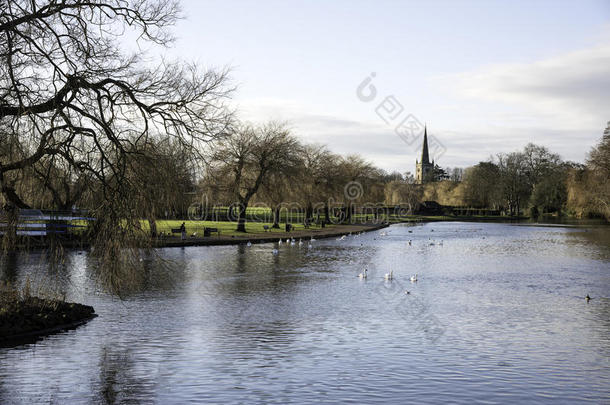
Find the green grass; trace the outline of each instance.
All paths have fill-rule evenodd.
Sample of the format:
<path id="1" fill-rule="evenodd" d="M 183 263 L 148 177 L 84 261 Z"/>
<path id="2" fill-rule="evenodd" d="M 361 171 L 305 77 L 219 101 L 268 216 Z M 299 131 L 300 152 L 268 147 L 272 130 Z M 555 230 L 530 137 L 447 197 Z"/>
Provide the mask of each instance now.
<path id="1" fill-rule="evenodd" d="M 225 236 L 244 235 L 244 233 L 236 232 L 237 222 L 215 221 L 173 220 L 158 220 L 156 223 L 158 232 L 164 232 L 171 233 L 171 229 L 179 228 L 184 221 L 186 229 L 189 236 L 196 232 L 198 236 L 203 236 L 203 231 L 204 227 L 216 228 L 220 230 L 220 234 Z M 246 222 L 246 234 L 286 234 L 284 224 L 280 224 L 280 229 L 273 229 L 269 232 L 265 232 L 264 225 L 271 227 L 273 223 L 255 222 Z M 293 224 L 293 230 L 305 230 L 303 224 Z M 148 221 L 142 221 L 142 225 L 144 229 L 148 230 Z M 320 227 L 315 226 L 311 226 L 310 230 L 320 229 Z M 333 227 L 331 225 L 326 227 Z"/>

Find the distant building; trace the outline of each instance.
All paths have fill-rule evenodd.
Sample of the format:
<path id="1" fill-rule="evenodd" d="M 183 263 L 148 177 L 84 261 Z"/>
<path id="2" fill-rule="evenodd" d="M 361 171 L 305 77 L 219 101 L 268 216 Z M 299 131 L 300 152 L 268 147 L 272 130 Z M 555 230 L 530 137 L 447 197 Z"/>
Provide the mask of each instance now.
<path id="1" fill-rule="evenodd" d="M 416 160 L 416 177 L 415 179 L 417 184 L 423 184 L 429 182 L 434 181 L 434 166 L 435 168 L 434 160 L 430 163 L 428 149 L 427 130 L 426 126 L 424 132 L 424 137 L 422 149 L 421 161 Z"/>

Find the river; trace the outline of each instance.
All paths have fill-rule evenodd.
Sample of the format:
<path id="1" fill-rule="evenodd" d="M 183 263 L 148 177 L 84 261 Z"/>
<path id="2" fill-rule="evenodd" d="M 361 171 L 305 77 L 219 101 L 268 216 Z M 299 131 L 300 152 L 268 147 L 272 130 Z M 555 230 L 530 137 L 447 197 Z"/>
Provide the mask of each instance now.
<path id="1" fill-rule="evenodd" d="M 91 261 L 85 251 L 68 251 L 65 263 L 49 271 L 43 252 L 22 253 L 3 264 L 0 279 L 22 284 L 26 278 L 66 294 L 66 300 L 93 305 L 99 316 L 81 327 L 16 347 L 0 348 L 0 404 L 61 403 L 311 403 L 315 402 L 376 403 L 610 403 L 610 227 L 533 226 L 516 224 L 442 222 L 413 226 L 401 224 L 370 233 L 303 244 L 167 248 L 150 257 L 136 290 L 120 299 L 107 293 L 94 281 Z M 394 281 L 384 281 L 384 274 L 393 270 Z M 357 277 L 366 267 L 369 276 L 364 280 Z M 417 273 L 418 282 L 409 281 Z"/>

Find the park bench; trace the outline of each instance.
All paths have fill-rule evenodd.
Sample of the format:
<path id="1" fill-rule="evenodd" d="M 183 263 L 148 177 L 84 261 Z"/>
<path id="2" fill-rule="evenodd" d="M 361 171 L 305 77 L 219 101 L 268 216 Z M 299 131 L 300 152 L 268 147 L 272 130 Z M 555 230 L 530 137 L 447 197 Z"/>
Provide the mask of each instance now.
<path id="1" fill-rule="evenodd" d="M 208 237 L 211 236 L 211 233 L 217 233 L 218 236 L 220 236 L 220 231 L 218 228 L 206 227 L 204 229 L 204 237 Z"/>

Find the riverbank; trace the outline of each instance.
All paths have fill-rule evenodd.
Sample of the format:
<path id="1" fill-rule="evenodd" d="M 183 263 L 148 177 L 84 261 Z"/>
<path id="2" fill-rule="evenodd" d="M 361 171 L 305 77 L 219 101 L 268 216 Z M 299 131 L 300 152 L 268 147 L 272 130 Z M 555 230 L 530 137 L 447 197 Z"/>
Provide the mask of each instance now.
<path id="1" fill-rule="evenodd" d="M 18 300 L 3 300 L 0 309 L 0 346 L 10 346 L 28 341 L 34 341 L 40 337 L 61 331 L 74 328 L 97 316 L 93 307 L 76 303 L 70 303 L 57 300 L 49 300 L 32 297 Z"/>
<path id="2" fill-rule="evenodd" d="M 280 239 L 285 239 L 290 238 L 307 240 L 312 238 L 317 239 L 336 237 L 352 233 L 367 232 L 378 230 L 391 225 L 387 223 L 368 223 L 366 224 L 345 224 L 333 225 L 327 228 L 301 229 L 289 232 L 273 229 L 267 232 L 247 233 L 243 234 L 223 235 L 222 234 L 203 238 L 199 237 L 189 237 L 183 241 L 180 237 L 168 237 L 155 240 L 154 247 L 175 247 L 198 246 L 231 245 L 244 244 L 248 242 L 253 243 L 267 243 L 276 242 Z"/>
<path id="3" fill-rule="evenodd" d="M 271 224 L 256 222 L 248 223 L 246 227 L 249 232 L 243 233 L 234 231 L 238 224 L 231 222 L 197 221 L 183 220 L 165 220 L 157 222 L 157 230 L 162 236 L 152 240 L 151 246 L 156 248 L 171 247 L 233 245 L 247 243 L 265 243 L 274 242 L 282 238 L 308 239 L 313 238 L 320 239 L 339 236 L 351 233 L 374 231 L 398 223 L 457 222 L 474 222 L 519 223 L 529 225 L 539 224 L 541 226 L 551 223 L 561 224 L 565 222 L 577 225 L 588 225 L 582 221 L 569 218 L 545 218 L 535 221 L 528 217 L 489 216 L 407 215 L 398 217 L 392 216 L 385 222 L 346 224 L 331 224 L 324 228 L 316 225 L 309 228 L 304 228 L 303 224 L 293 224 L 294 229 L 289 232 L 284 232 L 284 223 L 280 229 L 271 228 Z M 26 240 L 17 247 L 21 249 L 46 249 L 53 243 L 48 239 L 32 238 Z M 85 249 L 89 247 L 88 241 L 79 238 L 56 241 L 63 248 Z M 178 233 L 171 233 L 174 229 L 179 227 L 181 223 L 185 223 L 187 237 L 183 241 Z M 206 237 L 202 236 L 205 228 L 213 228 L 221 232 Z M 143 231 L 148 232 L 147 221 L 143 221 Z"/>

